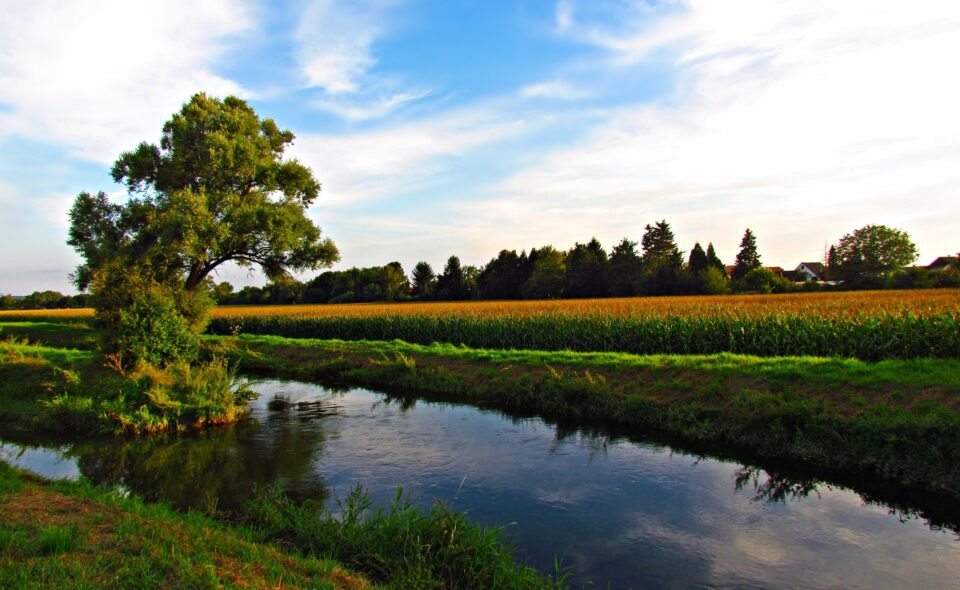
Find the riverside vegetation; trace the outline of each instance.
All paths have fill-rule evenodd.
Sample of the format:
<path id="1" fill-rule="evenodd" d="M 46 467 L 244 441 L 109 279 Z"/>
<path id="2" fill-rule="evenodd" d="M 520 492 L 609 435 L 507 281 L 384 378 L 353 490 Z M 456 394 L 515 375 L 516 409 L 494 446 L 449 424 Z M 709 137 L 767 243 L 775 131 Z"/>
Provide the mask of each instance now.
<path id="1" fill-rule="evenodd" d="M 885 319 L 859 325 L 872 327 L 873 357 L 894 357 L 874 362 L 842 357 L 762 357 L 729 353 L 676 355 L 517 349 L 506 346 L 478 349 L 447 343 L 293 338 L 271 335 L 206 336 L 199 344 L 202 358 L 233 362 L 243 373 L 365 385 L 394 392 L 538 413 L 564 420 L 611 423 L 663 432 L 701 443 L 735 445 L 771 459 L 784 458 L 851 472 L 867 471 L 923 489 L 960 497 L 960 364 L 955 353 L 931 351 L 906 360 L 877 335 L 897 336 L 896 330 L 876 330 L 885 322 L 908 316 L 914 341 L 943 347 L 932 335 L 958 319 L 949 299 L 958 293 L 942 291 L 921 303 L 912 292 L 905 302 L 890 301 L 858 315 Z M 562 576 L 540 577 L 514 561 L 508 545 L 496 530 L 476 528 L 441 505 L 427 513 L 412 508 L 400 498 L 391 508 L 374 510 L 359 491 L 345 499 L 337 517 L 265 490 L 241 517 L 254 539 L 309 556 L 331 557 L 375 582 L 395 587 L 476 587 L 476 580 L 491 580 L 487 587 L 549 587 L 563 584 Z M 97 331 L 87 311 L 0 314 L 0 421 L 30 429 L 104 430 L 133 433 L 214 424 L 200 408 L 210 397 L 193 398 L 180 385 L 181 397 L 151 395 L 149 373 L 124 378 L 96 351 Z M 508 328 L 514 322 L 539 321 L 552 328 L 549 338 L 589 344 L 597 327 L 621 319 L 647 321 L 696 320 L 694 308 L 685 315 L 675 313 L 688 297 L 637 301 L 634 305 L 668 309 L 675 315 L 562 312 L 561 302 L 546 302 L 555 312 L 508 315 L 490 310 L 470 315 L 403 313 L 392 316 L 368 315 L 368 306 L 348 307 L 346 317 L 332 316 L 335 326 L 399 325 L 407 328 L 442 319 L 467 328 L 446 332 L 448 341 L 476 329 Z M 34 571 L 52 559 L 41 546 L 20 550 L 10 541 L 0 553 L 18 571 Z M 759 297 L 752 311 L 740 315 L 739 322 L 771 322 L 783 309 L 756 309 L 786 300 Z M 246 328 L 249 317 L 271 319 L 272 308 L 218 311 L 223 320 Z M 195 561 L 130 566 L 148 568 L 188 567 L 212 577 L 202 551 Z M 835 304 L 824 316 L 839 323 L 853 316 L 857 301 Z M 273 321 L 307 335 L 314 320 L 278 315 Z M 50 536 L 65 535 L 68 547 L 87 547 L 74 532 L 51 529 Z M 7 539 L 40 534 L 7 523 Z M 729 322 L 731 317 L 719 307 L 703 318 Z M 326 305 L 310 310 L 330 317 L 339 308 Z M 775 322 L 789 336 L 791 323 L 781 318 Z M 436 538 L 431 544 L 407 543 L 412 538 Z M 79 576 L 76 570 L 52 568 L 63 576 Z M 240 382 L 226 384 L 237 394 L 245 390 Z M 230 400 L 235 408 L 244 406 L 241 394 Z M 192 528 L 188 537 L 208 534 Z"/>
<path id="2" fill-rule="evenodd" d="M 69 322 L 60 328 L 38 315 L 0 317 L 11 335 L 0 344 L 0 421 L 26 428 L 142 434 L 214 426 L 239 420 L 252 394 L 233 369 L 373 384 L 577 419 L 603 420 L 750 447 L 769 456 L 792 457 L 841 468 L 865 469 L 956 495 L 958 491 L 956 380 L 960 343 L 956 290 L 915 302 L 904 296 L 906 307 L 865 309 L 860 300 L 848 299 L 839 314 L 770 310 L 754 314 L 719 304 L 717 314 L 689 305 L 688 312 L 610 313 L 601 307 L 484 313 L 366 313 L 303 318 L 223 315 L 210 321 L 215 291 L 211 276 L 221 264 L 257 265 L 274 284 L 290 283 L 293 273 L 324 268 L 340 258 L 337 249 L 306 214 L 321 189 L 311 170 L 283 153 L 295 137 L 233 96 L 220 100 L 198 93 L 164 125 L 160 142 L 122 153 L 110 171 L 114 181 L 127 186 L 128 200 L 113 204 L 106 192 L 78 194 L 71 209 L 68 241 L 83 260 L 71 277 L 79 291 L 90 291 L 97 329 L 86 335 L 81 312 L 59 314 Z M 258 536 L 304 553 L 338 558 L 378 582 L 408 588 L 547 587 L 563 584 L 516 564 L 499 534 L 474 527 L 441 505 L 425 515 L 398 497 L 389 510 L 373 509 L 358 490 L 334 513 L 265 493 L 243 515 Z M 679 293 L 684 265 L 667 222 L 646 227 L 643 257 L 629 256 L 643 294 Z M 595 296 L 596 281 L 563 275 L 564 254 L 542 248 L 522 289 L 524 297 Z M 22 571 L 59 570 L 36 557 L 79 548 L 77 528 L 37 531 L 39 542 L 18 553 L 22 529 L 3 532 L 2 558 Z M 761 268 L 752 232 L 746 231 L 733 273 L 733 285 L 757 293 L 774 291 L 771 272 Z M 197 548 L 198 566 L 166 556 L 163 544 L 151 548 L 146 571 L 180 579 L 219 563 Z M 453 256 L 435 286 L 451 299 L 468 299 L 467 274 Z M 884 273 L 917 257 L 905 233 L 895 232 L 906 249 L 860 269 L 869 274 Z M 594 269 L 606 256 L 595 240 L 568 255 L 583 270 Z M 719 260 L 701 253 L 697 277 L 724 282 Z M 77 567 L 105 568 L 95 578 L 115 569 L 106 560 L 80 559 Z M 81 571 L 66 569 L 59 578 L 77 586 Z M 16 475 L 3 474 L 3 485 L 16 490 L 23 483 Z M 807 359 L 801 355 L 857 357 L 858 361 Z M 427 299 L 430 280 L 413 286 Z M 625 239 L 621 254 L 636 246 Z"/>
<path id="3" fill-rule="evenodd" d="M 651 428 L 698 441 L 714 441 L 742 446 L 768 457 L 783 457 L 839 469 L 866 470 L 913 485 L 960 495 L 960 396 L 960 291 L 821 294 L 711 298 L 677 298 L 486 303 L 225 308 L 217 309 L 210 331 L 242 331 L 238 338 L 207 338 L 246 372 L 402 390 L 508 409 L 531 411 L 574 420 L 610 421 L 631 427 Z M 36 320 L 63 320 L 75 338 L 82 338 L 80 311 L 0 315 L 4 320 L 35 320 L 31 323 L 6 323 L 8 332 L 58 339 L 56 324 Z"/>
<path id="4" fill-rule="evenodd" d="M 273 488 L 265 488 L 227 523 L 198 513 L 180 514 L 162 504 L 146 504 L 115 489 L 92 486 L 84 482 L 45 482 L 0 462 L 0 587 L 21 588 L 121 587 L 128 588 L 269 588 L 292 587 L 326 589 L 396 588 L 401 589 L 483 588 L 542 589 L 562 587 L 563 581 L 546 580 L 529 567 L 518 566 L 498 530 L 478 527 L 440 504 L 427 513 L 411 505 L 399 490 L 390 508 L 370 510 L 370 499 L 357 488 L 338 504 L 339 514 L 312 504 L 294 504 Z"/>

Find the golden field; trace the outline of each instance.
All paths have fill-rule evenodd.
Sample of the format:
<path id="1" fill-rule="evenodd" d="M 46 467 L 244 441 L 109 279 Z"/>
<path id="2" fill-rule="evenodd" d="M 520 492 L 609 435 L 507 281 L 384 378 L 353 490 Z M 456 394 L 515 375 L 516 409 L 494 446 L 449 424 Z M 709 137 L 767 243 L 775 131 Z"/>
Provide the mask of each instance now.
<path id="1" fill-rule="evenodd" d="M 295 318 L 334 317 L 370 317 L 404 315 L 424 315 L 429 316 L 462 315 L 478 317 L 553 315 L 603 315 L 629 317 L 703 316 L 791 314 L 813 314 L 830 317 L 867 314 L 909 313 L 924 316 L 960 310 L 960 289 L 940 290 L 875 291 L 754 295 L 651 297 L 514 301 L 421 302 L 323 305 L 249 306 L 230 306 L 218 308 L 213 315 L 218 318 L 244 318 L 265 315 L 272 315 Z"/>
<path id="2" fill-rule="evenodd" d="M 510 301 L 424 302 L 389 303 L 240 306 L 225 306 L 214 309 L 213 318 L 235 319 L 271 316 L 290 318 L 359 317 L 374 317 L 407 315 L 438 316 L 460 315 L 477 318 L 510 316 L 517 317 L 548 315 L 595 315 L 644 318 L 679 316 L 715 317 L 719 316 L 812 315 L 823 317 L 882 315 L 908 313 L 917 317 L 960 311 L 960 289 L 932 289 L 928 290 L 898 290 L 754 295 L 652 297 Z M 64 319 L 93 317 L 92 309 L 0 311 L 0 318 Z"/>

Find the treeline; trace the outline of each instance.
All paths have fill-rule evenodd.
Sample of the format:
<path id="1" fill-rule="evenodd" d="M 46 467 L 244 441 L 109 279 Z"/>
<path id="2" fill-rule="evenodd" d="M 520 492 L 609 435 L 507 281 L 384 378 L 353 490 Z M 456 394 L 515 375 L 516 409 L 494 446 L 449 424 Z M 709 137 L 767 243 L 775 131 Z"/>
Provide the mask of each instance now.
<path id="1" fill-rule="evenodd" d="M 905 232 L 871 224 L 845 236 L 829 249 L 819 281 L 809 281 L 804 274 L 786 273 L 789 277 L 762 266 L 753 231 L 746 229 L 735 261 L 729 266 L 719 259 L 711 242 L 704 249 L 698 241 L 687 254 L 679 248 L 669 224 L 664 220 L 646 226 L 640 243 L 625 238 L 607 252 L 596 238 L 562 252 L 550 245 L 528 251 L 504 250 L 482 267 L 463 265 L 457 256 L 450 256 L 440 274 L 427 262 L 419 262 L 408 277 L 399 261 L 380 266 L 324 272 L 308 281 L 272 282 L 263 287 L 247 286 L 237 292 L 227 281 L 210 285 L 213 296 L 221 304 L 250 305 L 308 303 L 335 303 L 504 299 L 528 299 L 618 297 L 664 295 L 789 292 L 799 290 L 898 289 L 960 287 L 960 263 L 936 273 L 924 267 L 906 267 L 916 259 L 916 249 Z M 21 298 L 0 295 L 0 310 L 86 307 L 90 304 L 89 295 L 66 295 L 53 291 L 43 291 Z"/>
<path id="2" fill-rule="evenodd" d="M 528 251 L 504 250 L 482 267 L 463 265 L 457 256 L 450 256 L 439 274 L 428 262 L 418 262 L 408 279 L 399 261 L 375 267 L 325 272 L 307 282 L 270 283 L 264 287 L 247 287 L 235 293 L 227 282 L 216 286 L 213 293 L 221 304 L 339 303 L 449 300 L 620 297 L 655 295 L 759 293 L 856 288 L 920 288 L 960 286 L 960 271 L 933 273 L 924 268 L 901 269 L 898 265 L 917 257 L 907 234 L 879 226 L 868 226 L 844 237 L 830 250 L 820 282 L 807 281 L 803 274 L 788 278 L 762 265 L 753 231 L 746 229 L 735 261 L 728 267 L 718 257 L 712 243 L 695 243 L 687 255 L 678 247 L 671 226 L 664 220 L 646 226 L 640 243 L 625 238 L 608 252 L 595 238 L 562 252 L 550 245 Z M 883 236 L 888 251 L 877 253 L 864 245 L 876 242 Z"/>
<path id="3" fill-rule="evenodd" d="M 20 298 L 15 297 L 9 294 L 0 296 L 0 310 L 18 310 L 51 309 L 83 308 L 89 306 L 89 295 L 85 294 L 73 295 L 65 295 L 59 292 L 49 290 L 47 291 L 36 291 L 27 296 Z"/>

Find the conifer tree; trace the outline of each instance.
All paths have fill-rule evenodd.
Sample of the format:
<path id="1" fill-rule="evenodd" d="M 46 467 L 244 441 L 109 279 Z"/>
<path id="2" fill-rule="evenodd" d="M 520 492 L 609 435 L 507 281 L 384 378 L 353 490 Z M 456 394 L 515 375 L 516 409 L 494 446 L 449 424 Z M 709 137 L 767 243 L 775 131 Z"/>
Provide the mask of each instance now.
<path id="1" fill-rule="evenodd" d="M 752 231 L 748 228 L 745 232 L 740 244 L 740 250 L 736 258 L 735 265 L 731 277 L 735 280 L 742 279 L 749 271 L 761 267 L 761 263 L 756 244 L 756 239 Z"/>

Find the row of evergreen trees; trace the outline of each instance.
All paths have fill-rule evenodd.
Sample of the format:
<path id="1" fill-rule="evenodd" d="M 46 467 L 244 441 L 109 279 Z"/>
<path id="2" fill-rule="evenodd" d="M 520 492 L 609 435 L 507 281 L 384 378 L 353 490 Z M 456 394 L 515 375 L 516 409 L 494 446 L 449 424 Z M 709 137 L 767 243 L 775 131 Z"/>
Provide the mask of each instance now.
<path id="1" fill-rule="evenodd" d="M 595 238 L 584 244 L 577 243 L 565 253 L 549 245 L 527 251 L 504 250 L 482 267 L 463 265 L 457 256 L 450 256 L 441 273 L 437 274 L 428 262 L 418 262 L 409 281 L 398 261 L 384 266 L 325 272 L 306 283 L 271 284 L 261 289 L 248 287 L 235 294 L 224 284 L 218 285 L 216 294 L 221 303 L 247 304 L 400 301 L 409 299 L 434 300 L 576 298 L 618 296 L 688 294 L 723 294 L 732 290 L 783 290 L 790 284 L 762 268 L 753 232 L 747 228 L 730 277 L 710 242 L 705 249 L 697 242 L 686 259 L 678 246 L 669 224 L 663 220 L 646 226 L 640 243 L 625 238 L 608 253 Z"/>

